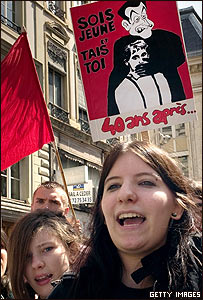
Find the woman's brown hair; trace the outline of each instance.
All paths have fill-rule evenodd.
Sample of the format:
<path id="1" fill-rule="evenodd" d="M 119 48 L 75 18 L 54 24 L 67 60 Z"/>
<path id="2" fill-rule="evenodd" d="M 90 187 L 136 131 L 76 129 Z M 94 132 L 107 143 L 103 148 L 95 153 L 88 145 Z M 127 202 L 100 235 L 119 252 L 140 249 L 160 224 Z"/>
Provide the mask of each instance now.
<path id="1" fill-rule="evenodd" d="M 180 220 L 171 220 L 168 228 L 167 245 L 169 245 L 167 261 L 168 277 L 169 280 L 168 285 L 169 290 L 176 291 L 180 290 L 185 291 L 198 290 L 198 282 L 195 282 L 187 277 L 188 266 L 192 266 L 193 273 L 198 274 L 201 263 L 199 257 L 200 252 L 197 248 L 191 235 L 195 235 L 200 233 L 196 225 L 195 219 L 198 214 L 195 213 L 198 209 L 195 202 L 196 193 L 194 187 L 191 182 L 183 173 L 177 161 L 170 157 L 168 153 L 154 145 L 150 143 L 142 141 L 134 141 L 129 143 L 120 143 L 116 145 L 106 157 L 101 173 L 97 196 L 90 226 L 90 240 L 83 254 L 78 261 L 76 270 L 79 271 L 82 266 L 88 267 L 90 271 L 89 284 L 89 290 L 93 293 L 98 290 L 95 297 L 102 292 L 109 283 L 112 285 L 116 282 L 120 282 L 122 278 L 122 263 L 116 248 L 111 239 L 106 225 L 105 224 L 103 214 L 101 207 L 101 202 L 104 190 L 104 183 L 110 171 L 120 155 L 129 151 L 132 152 L 139 157 L 159 174 L 163 181 L 174 195 L 177 202 L 184 210 Z M 93 274 L 94 278 L 90 275 Z"/>
<path id="2" fill-rule="evenodd" d="M 15 225 L 11 233 L 8 246 L 8 267 L 10 279 L 11 281 L 12 291 L 15 299 L 27 299 L 34 298 L 35 291 L 31 287 L 28 283 L 25 283 L 24 278 L 26 263 L 29 251 L 31 241 L 37 232 L 43 228 L 48 228 L 49 232 L 50 232 L 62 241 L 64 245 L 70 254 L 69 258 L 70 266 L 74 263 L 75 257 L 77 256 L 79 249 L 79 237 L 78 235 L 62 213 L 60 212 L 52 212 L 52 211 L 43 209 L 28 214 L 21 218 Z"/>

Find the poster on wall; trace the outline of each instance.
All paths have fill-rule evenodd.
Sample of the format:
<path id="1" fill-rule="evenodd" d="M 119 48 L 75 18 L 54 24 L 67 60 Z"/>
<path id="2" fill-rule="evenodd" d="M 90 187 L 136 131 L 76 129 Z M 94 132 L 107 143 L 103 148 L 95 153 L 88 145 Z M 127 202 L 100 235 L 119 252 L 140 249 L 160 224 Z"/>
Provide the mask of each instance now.
<path id="1" fill-rule="evenodd" d="M 192 121 L 197 119 L 184 43 L 176 1 L 134 1 L 102 1 L 71 8 L 71 14 L 77 50 L 88 112 L 90 128 L 93 141 L 102 140 L 125 135 Z"/>

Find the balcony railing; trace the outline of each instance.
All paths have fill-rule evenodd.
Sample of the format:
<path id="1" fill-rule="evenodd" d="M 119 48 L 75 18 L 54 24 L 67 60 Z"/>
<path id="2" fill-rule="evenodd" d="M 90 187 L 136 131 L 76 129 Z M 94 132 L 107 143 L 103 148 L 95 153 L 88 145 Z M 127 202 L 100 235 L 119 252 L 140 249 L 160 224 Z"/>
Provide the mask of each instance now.
<path id="1" fill-rule="evenodd" d="M 89 122 L 82 119 L 79 119 L 79 120 L 81 127 L 81 131 L 86 132 L 84 133 L 90 134 L 90 129 Z"/>
<path id="2" fill-rule="evenodd" d="M 64 18 L 65 12 L 58 7 L 54 2 L 50 1 L 48 1 L 48 9 L 54 14 L 62 20 L 65 21 L 65 16 Z"/>
<path id="3" fill-rule="evenodd" d="M 48 106 L 50 110 L 51 114 L 51 116 L 55 117 L 60 120 L 64 122 L 69 124 L 69 112 L 68 112 L 62 108 L 50 102 L 49 102 Z"/>
<path id="4" fill-rule="evenodd" d="M 1 16 L 1 23 L 5 24 L 6 25 L 18 33 L 21 34 L 21 27 L 20 27 L 16 24 L 2 15 Z"/>

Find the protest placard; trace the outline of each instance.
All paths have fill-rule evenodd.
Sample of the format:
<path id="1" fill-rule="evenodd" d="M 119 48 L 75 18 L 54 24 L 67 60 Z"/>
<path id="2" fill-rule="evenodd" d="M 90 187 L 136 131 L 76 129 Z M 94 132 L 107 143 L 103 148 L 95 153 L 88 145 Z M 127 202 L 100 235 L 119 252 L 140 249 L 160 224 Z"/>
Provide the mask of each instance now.
<path id="1" fill-rule="evenodd" d="M 89 122 L 93 141 L 101 140 L 124 135 L 191 121 L 197 119 L 185 49 L 176 1 L 135 1 L 102 1 L 71 8 L 71 13 L 76 45 L 77 49 L 89 117 Z"/>

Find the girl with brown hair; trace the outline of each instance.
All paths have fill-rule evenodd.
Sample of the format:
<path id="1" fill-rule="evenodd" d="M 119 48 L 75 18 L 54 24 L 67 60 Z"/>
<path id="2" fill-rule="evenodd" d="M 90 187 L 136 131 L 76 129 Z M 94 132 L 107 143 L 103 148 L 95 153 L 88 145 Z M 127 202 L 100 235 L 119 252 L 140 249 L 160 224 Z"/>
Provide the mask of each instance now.
<path id="1" fill-rule="evenodd" d="M 8 248 L 8 266 L 12 289 L 13 294 L 15 299 L 35 299 L 36 295 L 41 299 L 45 299 L 53 289 L 52 282 L 60 278 L 65 272 L 70 270 L 79 250 L 79 237 L 70 224 L 63 215 L 62 212 L 55 212 L 48 210 L 38 210 L 22 217 L 15 225 L 10 236 Z"/>

